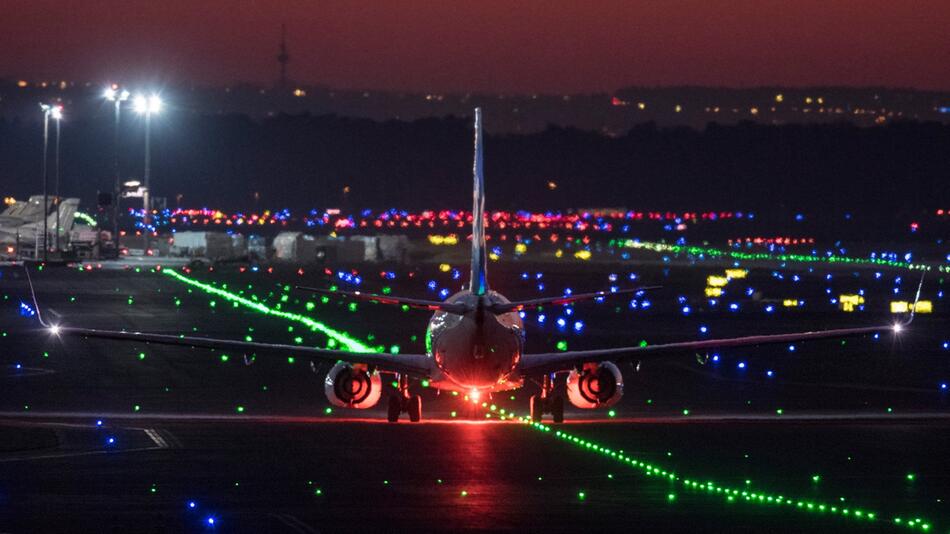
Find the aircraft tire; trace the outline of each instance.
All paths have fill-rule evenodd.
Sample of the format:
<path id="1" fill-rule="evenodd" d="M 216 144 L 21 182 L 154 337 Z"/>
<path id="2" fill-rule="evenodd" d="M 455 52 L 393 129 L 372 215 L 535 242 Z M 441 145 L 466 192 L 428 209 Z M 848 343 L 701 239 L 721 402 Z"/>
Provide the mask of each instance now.
<path id="1" fill-rule="evenodd" d="M 554 423 L 562 423 L 564 419 L 564 398 L 560 396 L 556 396 L 551 399 L 551 410 L 552 418 Z"/>
<path id="2" fill-rule="evenodd" d="M 395 395 L 390 395 L 388 403 L 387 420 L 392 423 L 397 422 L 400 414 L 402 410 L 402 397 Z"/>
<path id="3" fill-rule="evenodd" d="M 421 420 L 422 404 L 422 400 L 420 395 L 414 395 L 408 399 L 407 411 L 409 418 L 411 422 L 418 422 Z"/>
<path id="4" fill-rule="evenodd" d="M 544 410 L 544 403 L 539 395 L 532 395 L 530 398 L 529 405 L 530 415 L 533 422 L 541 422 Z"/>

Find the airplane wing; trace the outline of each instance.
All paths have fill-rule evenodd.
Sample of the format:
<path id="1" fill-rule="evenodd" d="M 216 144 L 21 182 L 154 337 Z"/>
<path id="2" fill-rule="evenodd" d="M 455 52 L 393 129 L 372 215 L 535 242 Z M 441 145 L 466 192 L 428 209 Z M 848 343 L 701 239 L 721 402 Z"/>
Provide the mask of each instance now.
<path id="1" fill-rule="evenodd" d="M 190 336 L 81 328 L 46 324 L 40 319 L 42 324 L 55 336 L 69 336 L 87 338 L 142 342 L 148 344 L 156 344 L 241 352 L 246 354 L 255 353 L 273 353 L 289 355 L 308 356 L 332 362 L 341 361 L 376 366 L 378 370 L 410 374 L 426 377 L 430 375 L 429 358 L 423 354 L 407 354 L 363 353 L 325 349 L 295 345 L 244 341 Z"/>
<path id="2" fill-rule="evenodd" d="M 612 348 L 523 355 L 520 361 L 519 370 L 524 374 L 543 374 L 571 370 L 585 363 L 604 361 L 608 360 L 618 362 L 664 356 L 664 355 L 733 347 L 768 345 L 820 339 L 851 337 L 887 331 L 899 333 L 910 321 L 891 325 L 824 330 L 818 331 L 752 336 L 679 342 L 655 345 L 622 347 Z"/>
<path id="3" fill-rule="evenodd" d="M 519 371 L 526 375 L 568 371 L 585 363 L 607 361 L 621 362 L 628 360 L 639 360 L 673 354 L 722 348 L 776 344 L 822 339 L 851 337 L 889 331 L 898 334 L 914 320 L 916 306 L 919 301 L 926 272 L 922 273 L 911 312 L 905 321 L 887 325 L 822 330 L 816 331 L 750 336 L 681 342 L 653 345 L 624 347 L 523 355 L 519 363 Z"/>
<path id="4" fill-rule="evenodd" d="M 294 355 L 304 355 L 333 362 L 339 361 L 377 366 L 378 370 L 410 374 L 426 377 L 430 375 L 430 360 L 426 354 L 397 354 L 349 352 L 294 345 L 243 341 L 179 335 L 94 329 L 48 324 L 43 318 L 40 306 L 38 304 L 29 269 L 25 269 L 38 322 L 54 336 L 69 336 L 100 339 L 143 342 L 144 343 L 235 351 L 246 353 L 274 353 Z"/>
<path id="5" fill-rule="evenodd" d="M 635 288 L 621 289 L 614 291 L 601 291 L 589 293 L 584 293 L 515 301 L 508 303 L 495 303 L 488 306 L 489 310 L 497 314 L 518 311 L 536 306 L 541 306 L 549 304 L 558 305 L 569 304 L 574 302 L 612 296 L 617 295 L 635 293 L 642 291 L 658 289 L 662 286 L 644 286 Z"/>
<path id="6" fill-rule="evenodd" d="M 339 296 L 367 301 L 375 301 L 383 304 L 398 305 L 406 305 L 412 308 L 421 309 L 432 311 L 443 311 L 456 314 L 462 314 L 472 310 L 467 306 L 460 303 L 454 303 L 401 297 L 368 293 L 357 291 L 349 291 L 333 290 L 303 286 L 295 286 L 296 289 L 332 296 Z"/>

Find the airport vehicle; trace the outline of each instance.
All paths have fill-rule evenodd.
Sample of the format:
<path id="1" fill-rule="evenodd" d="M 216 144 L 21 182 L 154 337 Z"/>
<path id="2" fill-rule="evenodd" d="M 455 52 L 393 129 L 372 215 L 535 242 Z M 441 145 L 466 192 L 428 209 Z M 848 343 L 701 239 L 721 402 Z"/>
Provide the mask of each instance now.
<path id="1" fill-rule="evenodd" d="M 898 333 L 907 323 L 770 335 L 679 342 L 655 345 L 532 354 L 524 353 L 525 331 L 518 312 L 527 307 L 564 304 L 607 297 L 614 293 L 601 292 L 516 301 L 511 301 L 488 287 L 484 207 L 482 111 L 475 109 L 474 177 L 471 276 L 469 287 L 442 301 L 434 301 L 357 292 L 333 291 L 303 287 L 297 289 L 415 308 L 435 312 L 427 325 L 427 354 L 359 353 L 289 345 L 187 336 L 92 329 L 43 323 L 53 334 L 240 351 L 246 353 L 283 352 L 334 362 L 324 381 L 325 394 L 333 405 L 361 409 L 376 405 L 384 392 L 380 373 L 395 373 L 399 388 L 388 400 L 388 420 L 394 422 L 405 412 L 411 421 L 421 420 L 421 397 L 410 393 L 410 378 L 428 379 L 432 387 L 461 392 L 477 399 L 481 395 L 518 388 L 529 378 L 540 378 L 541 392 L 530 399 L 530 415 L 536 421 L 549 412 L 555 422 L 562 422 L 564 414 L 564 398 L 555 394 L 554 379 L 558 374 L 566 374 L 567 400 L 576 407 L 589 409 L 612 406 L 623 395 L 623 377 L 617 363 L 642 360 L 674 354 L 700 353 L 717 348 L 773 344 L 868 334 L 888 330 Z M 622 294 L 652 289 L 644 287 L 615 291 Z"/>

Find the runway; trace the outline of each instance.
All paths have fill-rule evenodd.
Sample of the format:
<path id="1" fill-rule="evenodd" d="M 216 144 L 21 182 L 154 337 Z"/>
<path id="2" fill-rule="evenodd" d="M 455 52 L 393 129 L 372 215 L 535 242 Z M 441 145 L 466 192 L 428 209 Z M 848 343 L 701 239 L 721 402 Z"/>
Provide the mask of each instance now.
<path id="1" fill-rule="evenodd" d="M 0 532 L 301 532 L 665 530 L 685 532 L 875 530 L 906 529 L 907 520 L 922 519 L 912 528 L 942 532 L 950 526 L 950 458 L 950 414 L 940 385 L 948 357 L 939 344 L 947 322 L 942 316 L 921 317 L 912 336 L 899 341 L 869 340 L 801 346 L 791 358 L 787 349 L 722 353 L 719 364 L 699 365 L 692 355 L 624 370 L 626 396 L 610 413 L 569 409 L 566 424 L 541 428 L 519 422 L 533 388 L 494 396 L 485 407 L 423 388 L 424 423 L 385 424 L 382 407 L 356 412 L 328 407 L 320 376 L 304 361 L 258 359 L 246 366 L 240 355 L 106 342 L 51 339 L 18 309 L 25 285 L 5 268 L 3 286 L 0 421 Z M 38 299 L 64 323 L 215 335 L 287 342 L 288 336 L 304 335 L 289 322 L 228 305 L 159 274 L 129 270 L 57 271 L 38 275 Z M 694 334 L 699 323 L 722 334 L 740 331 L 740 323 L 774 330 L 835 320 L 838 316 L 826 311 L 769 319 L 714 310 L 683 319 L 673 295 L 655 297 L 654 316 L 603 305 L 577 306 L 574 317 L 585 322 L 583 333 L 565 332 L 529 316 L 529 340 L 538 350 L 565 338 L 572 348 Z M 352 337 L 420 351 L 424 316 L 368 305 L 353 313 L 343 304 L 318 304 L 311 316 Z M 256 277 L 223 268 L 200 279 L 250 291 L 272 307 L 281 302 L 281 286 L 294 279 L 288 272 Z M 424 292 L 427 280 L 440 275 L 423 272 L 393 286 L 408 294 Z M 686 266 L 670 275 L 689 287 L 707 274 Z M 630 457 L 677 477 L 662 477 L 620 457 Z M 305 310 L 305 302 L 289 298 L 284 310 Z M 609 273 L 587 272 L 592 287 Z M 794 504 L 776 505 L 764 500 L 780 495 Z M 714 483 L 720 492 L 690 485 Z M 545 280 L 568 275 L 548 271 Z M 507 294 L 525 290 L 513 283 Z"/>

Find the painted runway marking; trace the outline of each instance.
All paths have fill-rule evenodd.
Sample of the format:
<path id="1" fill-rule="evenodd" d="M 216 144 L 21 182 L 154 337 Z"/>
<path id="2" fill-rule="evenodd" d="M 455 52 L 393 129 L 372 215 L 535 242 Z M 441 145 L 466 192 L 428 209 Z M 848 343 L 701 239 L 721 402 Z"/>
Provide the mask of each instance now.
<path id="1" fill-rule="evenodd" d="M 294 516 L 289 514 L 270 514 L 270 516 L 276 519 L 295 532 L 306 534 L 317 534 L 319 531 L 304 523 Z"/>
<path id="2" fill-rule="evenodd" d="M 22 366 L 18 367 L 15 365 L 8 365 L 4 367 L 8 372 L 1 378 L 25 378 L 50 374 L 54 374 L 56 371 L 52 370 L 32 367 L 26 367 Z"/>
<path id="3" fill-rule="evenodd" d="M 99 450 L 70 452 L 56 453 L 37 455 L 33 455 L 16 457 L 0 458 L 0 463 L 7 463 L 11 462 L 39 460 L 56 459 L 111 454 L 159 450 L 159 447 L 141 447 L 137 448 L 114 450 Z"/>
<path id="4" fill-rule="evenodd" d="M 155 429 L 147 428 L 143 429 L 144 433 L 160 448 L 164 449 L 169 448 L 168 444 L 162 436 L 155 431 Z"/>

